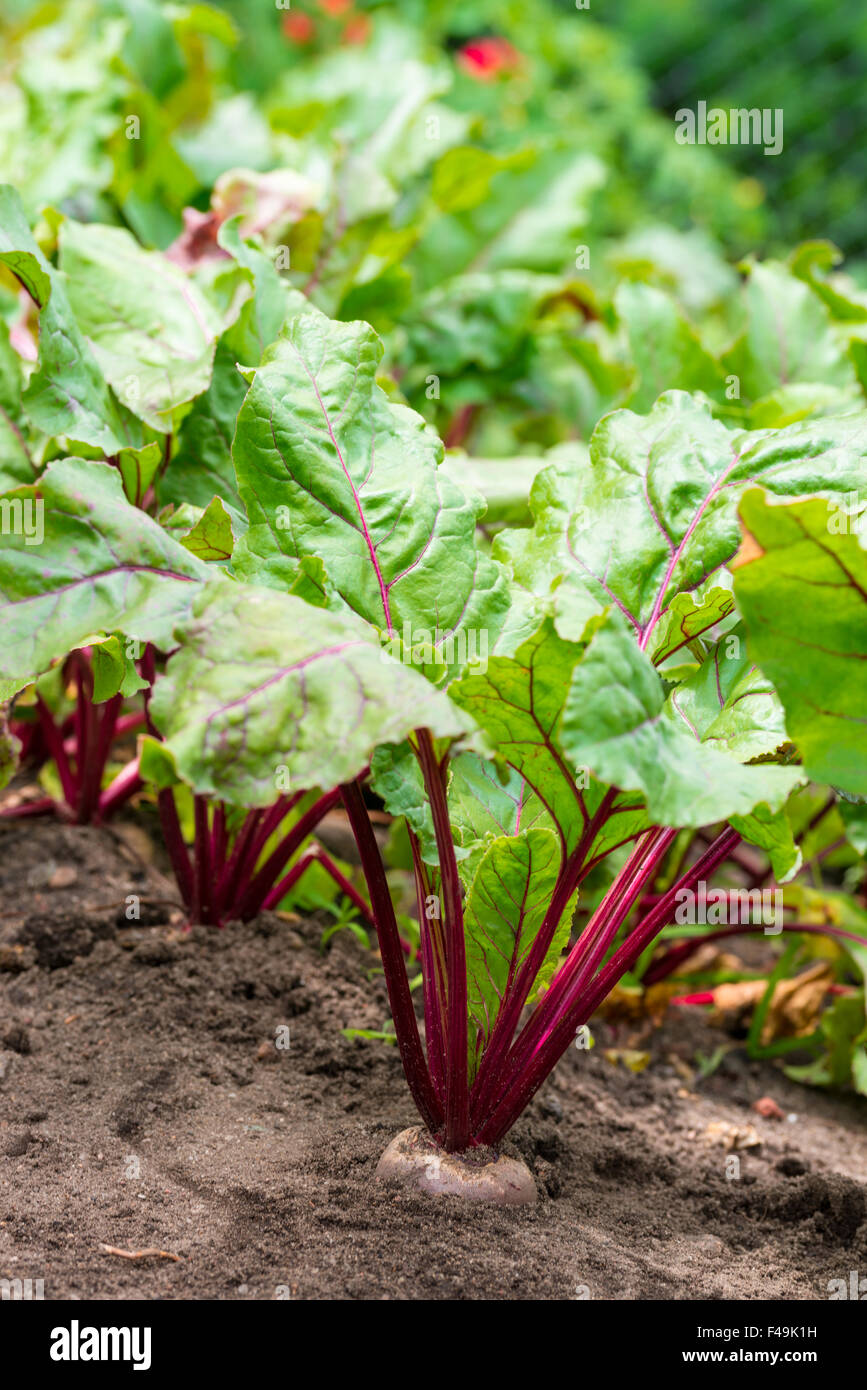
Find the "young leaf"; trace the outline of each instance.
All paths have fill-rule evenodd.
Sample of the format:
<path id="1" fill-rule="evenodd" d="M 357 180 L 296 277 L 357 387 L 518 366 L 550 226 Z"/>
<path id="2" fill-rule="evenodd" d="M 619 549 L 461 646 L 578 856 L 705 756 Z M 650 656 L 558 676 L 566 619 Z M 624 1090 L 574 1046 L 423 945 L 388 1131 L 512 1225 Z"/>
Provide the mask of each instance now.
<path id="1" fill-rule="evenodd" d="M 92 642 L 91 666 L 93 677 L 93 703 L 102 703 L 120 693 L 127 699 L 149 684 L 139 676 L 135 663 L 128 654 L 122 641 L 114 634 L 105 640 Z"/>
<path id="2" fill-rule="evenodd" d="M 489 660 L 486 674 L 465 677 L 450 687 L 450 695 L 485 731 L 501 756 L 518 772 L 542 802 L 568 849 L 574 847 L 581 832 L 583 817 L 581 796 L 577 786 L 577 768 L 565 757 L 556 737 L 572 670 L 580 655 L 580 648 L 558 637 L 549 620 L 511 657 L 496 656 Z"/>
<path id="3" fill-rule="evenodd" d="M 490 1035 L 505 995 L 524 962 L 546 914 L 561 866 L 558 836 L 553 831 L 535 827 L 512 837 L 499 836 L 487 846 L 468 891 L 464 914 L 466 942 L 469 1011 L 482 1040 Z M 534 995 L 551 977 L 568 938 L 575 901 L 571 902 L 564 913 L 534 987 Z"/>
<path id="4" fill-rule="evenodd" d="M 771 684 L 748 657 L 746 635 L 739 625 L 723 637 L 708 654 L 696 673 L 670 692 L 668 703 L 671 711 L 690 733 L 705 745 L 717 748 L 741 762 L 765 758 L 783 749 L 788 742 L 782 705 Z"/>
<path id="5" fill-rule="evenodd" d="M 559 733 L 565 752 L 575 763 L 588 766 L 595 776 L 626 791 L 640 791 L 646 796 L 648 813 L 657 824 L 681 827 L 706 825 L 733 814 L 746 814 L 761 801 L 776 810 L 801 777 L 801 770 L 766 764 L 745 767 L 698 738 L 666 705 L 663 683 L 650 660 L 641 649 L 622 614 L 613 608 L 573 670 Z"/>
<path id="6" fill-rule="evenodd" d="M 225 562 L 231 559 L 234 543 L 230 517 L 219 497 L 214 497 L 199 519 L 187 535 L 181 538 L 181 544 L 193 554 L 205 562 Z"/>

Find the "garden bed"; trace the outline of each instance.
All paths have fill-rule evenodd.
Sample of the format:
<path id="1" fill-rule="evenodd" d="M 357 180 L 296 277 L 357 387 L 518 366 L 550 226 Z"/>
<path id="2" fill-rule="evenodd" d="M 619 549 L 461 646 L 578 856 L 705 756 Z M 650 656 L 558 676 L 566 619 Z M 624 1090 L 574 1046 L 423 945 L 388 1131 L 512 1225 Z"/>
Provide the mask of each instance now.
<path id="1" fill-rule="evenodd" d="M 828 1281 L 867 1267 L 867 1143 L 862 1102 L 797 1086 L 770 1065 L 751 1063 L 737 1047 L 702 1081 L 693 1060 L 725 1040 L 697 1010 L 675 1007 L 643 1043 L 651 1063 L 637 1075 L 603 1056 L 609 1044 L 627 1045 L 627 1032 L 600 1023 L 592 1051 L 570 1050 L 511 1135 L 510 1145 L 535 1172 L 540 1199 L 532 1209 L 488 1209 L 375 1184 L 375 1164 L 393 1134 L 416 1120 L 394 1046 L 342 1036 L 341 1028 L 381 1029 L 389 1009 L 376 958 L 344 931 L 319 951 L 324 920 L 289 921 L 269 914 L 246 926 L 182 933 L 163 902 L 164 880 L 127 846 L 138 827 L 113 833 L 46 822 L 0 826 L 0 1278 L 44 1278 L 45 1298 L 316 1299 L 826 1298 Z M 739 1151 L 740 1178 L 725 1176 L 734 1134 L 760 1145 Z M 766 1120 L 751 1107 L 770 1094 L 786 1117 Z M 142 898 L 141 920 L 125 921 L 125 899 L 132 893 Z M 100 1247 L 167 1252 L 133 1260 Z M 289 1050 L 275 1048 L 277 1028 L 289 1025 Z"/>

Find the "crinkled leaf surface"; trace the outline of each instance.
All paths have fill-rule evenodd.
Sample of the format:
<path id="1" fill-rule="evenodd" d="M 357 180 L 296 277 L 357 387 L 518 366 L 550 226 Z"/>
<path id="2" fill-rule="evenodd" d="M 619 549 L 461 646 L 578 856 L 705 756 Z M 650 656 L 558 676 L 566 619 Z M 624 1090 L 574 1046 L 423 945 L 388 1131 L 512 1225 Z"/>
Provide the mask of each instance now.
<path id="1" fill-rule="evenodd" d="M 251 525 L 235 560 L 240 573 L 259 580 L 269 568 L 282 572 L 286 556 L 318 555 L 343 602 L 377 628 L 403 634 L 405 628 L 449 634 L 457 628 L 489 630 L 491 645 L 508 600 L 500 568 L 475 547 L 475 522 L 485 504 L 473 494 L 466 494 L 439 464 L 443 447 L 418 414 L 390 402 L 374 380 L 383 345 L 368 324 L 333 322 L 313 310 L 291 320 L 258 369 L 239 416 L 233 452 L 240 491 Z"/>
<path id="2" fill-rule="evenodd" d="M 426 726 L 437 736 L 459 735 L 470 726 L 464 716 L 417 672 L 385 655 L 366 625 L 350 614 L 315 609 L 294 596 L 226 580 L 210 583 L 194 603 L 192 619 L 177 631 L 181 646 L 155 688 L 151 709 L 183 776 L 198 792 L 217 795 L 240 804 L 267 806 L 275 799 L 277 768 L 287 767 L 292 787 L 332 786 L 358 775 L 380 743 L 400 743 L 414 727 Z"/>
<path id="3" fill-rule="evenodd" d="M 867 553 L 861 536 L 834 529 L 860 523 L 820 499 L 807 499 L 776 506 L 757 489 L 745 495 L 740 512 L 751 541 L 735 577 L 735 590 L 749 636 L 751 654 L 773 682 L 785 709 L 788 733 L 801 752 L 808 775 L 855 795 L 867 795 Z"/>
<path id="4" fill-rule="evenodd" d="M 766 764 L 745 767 L 700 739 L 667 709 L 663 684 L 651 661 L 640 648 L 622 613 L 612 608 L 573 670 L 559 733 L 566 754 L 577 764 L 586 765 L 595 776 L 626 791 L 640 791 L 646 798 L 648 812 L 656 823 L 678 827 L 701 826 L 735 814 L 745 814 L 766 800 L 772 810 L 778 809 L 800 777 L 800 770 Z"/>
<path id="5" fill-rule="evenodd" d="M 0 547 L 0 676 L 9 679 L 36 676 L 92 633 L 122 631 L 128 636 L 170 648 L 174 625 L 190 607 L 197 581 L 209 576 L 209 569 L 142 511 L 129 506 L 119 473 L 108 464 L 72 458 L 52 462 L 39 480 L 39 496 L 44 500 L 44 539 L 41 545 L 28 545 L 26 535 L 4 535 Z M 28 487 L 9 496 L 32 500 L 36 490 Z"/>
<path id="6" fill-rule="evenodd" d="M 642 647 L 658 662 L 677 648 L 676 628 L 689 632 L 690 640 L 719 621 L 725 607 L 720 574 L 737 551 L 740 537 L 736 504 L 751 481 L 758 481 L 779 496 L 821 491 L 831 496 L 867 495 L 867 417 L 863 413 L 795 425 L 783 430 L 733 433 L 713 418 L 702 402 L 680 392 L 668 392 L 645 417 L 622 409 L 602 419 L 591 440 L 590 467 L 576 467 L 568 452 L 537 477 L 530 499 L 536 522 L 532 540 L 504 541 L 498 554 L 511 554 L 517 583 L 549 594 L 552 574 L 562 576 L 555 598 L 561 634 L 576 637 L 570 614 L 577 589 L 586 591 L 597 604 L 616 604 L 633 629 Z M 688 610 L 689 595 L 699 612 Z"/>
<path id="7" fill-rule="evenodd" d="M 770 682 L 748 657 L 746 635 L 740 625 L 716 643 L 694 675 L 681 683 L 671 692 L 668 702 L 670 711 L 694 737 L 742 762 L 767 757 L 783 749 L 788 742 L 782 706 Z"/>

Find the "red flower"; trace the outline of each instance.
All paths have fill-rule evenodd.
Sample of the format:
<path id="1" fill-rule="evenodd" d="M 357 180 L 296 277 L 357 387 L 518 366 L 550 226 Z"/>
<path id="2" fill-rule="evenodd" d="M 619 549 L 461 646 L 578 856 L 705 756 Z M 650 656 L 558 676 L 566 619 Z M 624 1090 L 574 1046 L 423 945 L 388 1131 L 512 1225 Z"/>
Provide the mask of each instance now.
<path id="1" fill-rule="evenodd" d="M 332 16 L 338 16 L 343 14 L 352 8 L 353 0 L 318 0 L 319 8 Z"/>
<path id="2" fill-rule="evenodd" d="M 310 16 L 302 12 L 290 12 L 285 15 L 282 21 L 282 29 L 285 36 L 294 43 L 305 44 L 313 40 L 315 33 L 315 25 Z"/>
<path id="3" fill-rule="evenodd" d="M 342 32 L 342 39 L 345 44 L 363 44 L 371 34 L 371 23 L 369 17 L 363 14 L 359 14 L 349 19 Z"/>
<path id="4" fill-rule="evenodd" d="M 496 37 L 484 37 L 470 42 L 457 52 L 457 62 L 464 72 L 475 79 L 482 81 L 492 81 L 501 74 L 515 70 L 520 62 L 521 55 L 507 39 Z"/>

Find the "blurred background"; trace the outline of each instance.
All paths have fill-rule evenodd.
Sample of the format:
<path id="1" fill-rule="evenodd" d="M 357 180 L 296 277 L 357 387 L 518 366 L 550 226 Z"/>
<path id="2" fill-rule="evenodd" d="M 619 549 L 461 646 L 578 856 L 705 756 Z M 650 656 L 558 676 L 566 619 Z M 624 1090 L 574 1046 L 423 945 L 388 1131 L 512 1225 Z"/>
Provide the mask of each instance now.
<path id="1" fill-rule="evenodd" d="M 867 164 L 867 7 L 821 0 L 729 0 L 723 8 L 697 0 L 592 0 L 591 9 L 577 9 L 572 0 L 400 0 L 293 0 L 291 8 L 266 0 L 218 0 L 214 6 L 161 4 L 153 0 L 104 0 L 91 4 L 3 0 L 3 77 L 17 81 L 0 108 L 0 174 L 17 182 L 22 177 L 57 201 L 102 191 L 95 149 L 117 91 L 111 20 L 131 25 L 119 56 L 160 106 L 179 172 L 207 183 L 221 164 L 268 164 L 260 122 L 241 104 L 219 125 L 219 101 L 229 90 L 272 98 L 272 111 L 288 93 L 293 71 L 304 70 L 314 56 L 369 44 L 372 30 L 386 19 L 416 34 L 419 49 L 433 61 L 482 36 L 505 37 L 523 60 L 513 82 L 457 83 L 449 100 L 482 118 L 497 103 L 507 125 L 518 117 L 507 105 L 525 103 L 525 129 L 538 136 L 546 119 L 589 149 L 616 158 L 659 217 L 680 228 L 698 224 L 720 236 L 732 252 L 766 251 L 816 236 L 828 237 L 850 256 L 865 255 L 865 230 L 860 205 Z M 784 110 L 785 148 L 776 159 L 751 146 L 691 152 L 693 160 L 676 159 L 670 124 L 673 111 L 701 100 L 724 107 L 778 107 Z M 54 149 L 25 149 L 18 137 L 22 88 L 31 121 L 53 126 Z M 210 114 L 213 145 L 209 164 L 201 142 L 173 138 Z M 628 190 L 612 189 L 611 224 L 631 222 Z M 150 239 L 165 241 L 172 219 L 167 215 L 162 228 L 150 226 Z M 387 67 L 377 77 L 388 84 Z"/>
<path id="2" fill-rule="evenodd" d="M 818 0 L 731 0 L 723 11 L 696 0 L 591 0 L 591 10 L 564 0 L 244 0 L 170 4 L 145 0 L 4 0 L 0 28 L 0 179 L 16 186 L 43 248 L 53 255 L 61 217 L 119 225 L 198 275 L 219 262 L 218 230 L 231 217 L 274 258 L 282 279 L 335 319 L 367 319 L 384 339 L 383 379 L 435 426 L 450 448 L 519 463 L 565 441 L 586 441 L 603 413 L 622 404 L 643 411 L 666 388 L 704 391 L 722 417 L 755 428 L 862 404 L 867 382 L 867 252 L 860 197 L 867 172 L 867 10 Z M 702 102 L 712 107 L 783 110 L 783 149 L 768 157 L 761 145 L 677 143 L 675 113 Z M 14 330 L 18 299 L 0 277 L 0 314 Z M 782 330 L 787 350 L 769 340 L 769 324 Z M 735 400 L 725 384 L 733 372 L 741 383 Z"/>

